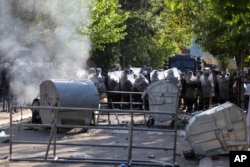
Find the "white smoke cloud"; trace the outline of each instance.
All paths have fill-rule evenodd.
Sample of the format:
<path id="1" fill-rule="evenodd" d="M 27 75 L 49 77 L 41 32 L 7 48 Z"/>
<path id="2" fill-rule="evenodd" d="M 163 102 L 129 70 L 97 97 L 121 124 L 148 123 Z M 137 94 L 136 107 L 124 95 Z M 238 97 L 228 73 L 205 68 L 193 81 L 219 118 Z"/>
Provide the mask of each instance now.
<path id="1" fill-rule="evenodd" d="M 39 94 L 39 86 L 41 82 L 47 79 L 75 79 L 78 77 L 84 77 L 84 70 L 86 68 L 86 62 L 89 57 L 89 53 L 91 48 L 91 42 L 88 36 L 79 35 L 78 29 L 75 27 L 82 26 L 87 26 L 90 20 L 90 9 L 92 4 L 91 0 L 75 0 L 71 1 L 67 0 L 18 0 L 18 2 L 14 3 L 17 0 L 1 0 L 0 8 L 0 57 L 1 67 L 8 67 L 9 73 L 11 80 L 10 87 L 18 103 L 31 103 L 34 98 Z M 34 21 L 37 18 L 32 18 L 34 22 L 28 22 L 20 18 L 23 11 L 30 13 L 35 13 L 34 17 L 37 15 L 48 18 L 46 19 Z M 13 13 L 13 4 L 17 4 L 16 8 L 17 10 Z M 31 17 L 34 15 L 29 15 L 27 16 Z"/>

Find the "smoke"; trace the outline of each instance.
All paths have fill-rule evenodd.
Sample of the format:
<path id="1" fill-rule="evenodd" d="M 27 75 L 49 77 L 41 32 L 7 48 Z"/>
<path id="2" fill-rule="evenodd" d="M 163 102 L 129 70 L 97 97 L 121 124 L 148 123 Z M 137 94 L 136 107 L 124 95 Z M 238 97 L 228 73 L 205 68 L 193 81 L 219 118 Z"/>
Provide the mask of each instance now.
<path id="1" fill-rule="evenodd" d="M 6 77 L 10 79 L 10 86 L 12 94 L 20 104 L 25 103 L 30 103 L 39 93 L 39 86 L 42 81 L 49 79 L 70 79 L 85 78 L 84 71 L 86 68 L 86 62 L 89 57 L 89 53 L 91 48 L 91 42 L 88 36 L 80 35 L 79 30 L 81 28 L 86 28 L 90 20 L 90 11 L 92 3 L 91 0 L 72 0 L 74 1 L 65 0 L 1 0 L 0 8 L 0 53 L 1 69 L 7 69 L 8 72 Z"/>

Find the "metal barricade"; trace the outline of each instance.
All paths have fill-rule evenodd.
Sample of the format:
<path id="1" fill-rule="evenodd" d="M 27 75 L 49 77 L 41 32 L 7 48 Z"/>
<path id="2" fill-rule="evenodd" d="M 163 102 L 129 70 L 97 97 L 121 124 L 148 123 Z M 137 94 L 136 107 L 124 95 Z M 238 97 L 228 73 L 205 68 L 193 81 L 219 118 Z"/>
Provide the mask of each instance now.
<path id="1" fill-rule="evenodd" d="M 145 102 L 143 98 L 140 103 L 140 101 L 134 101 L 133 99 L 133 95 L 141 96 L 144 93 L 142 92 L 137 92 L 119 91 L 108 91 L 104 92 L 106 93 L 108 98 L 107 102 L 100 102 L 100 108 L 103 109 L 107 108 L 109 109 L 122 109 L 124 105 L 128 107 L 125 109 L 131 109 L 129 110 L 137 109 L 138 110 L 138 106 L 137 108 L 134 107 L 134 105 L 141 106 L 140 108 L 144 110 L 145 110 Z M 111 123 L 110 118 L 111 114 L 114 114 L 116 118 L 118 125 L 120 124 L 119 117 L 118 113 L 114 112 L 110 111 L 112 112 L 94 112 L 94 115 L 98 117 L 98 115 L 107 115 L 108 122 L 109 126 Z M 120 101 L 113 101 L 112 97 L 111 99 L 110 97 L 111 93 L 113 95 L 121 95 L 121 97 Z M 122 100 L 122 96 L 124 96 L 124 95 L 129 97 L 127 102 Z M 143 113 L 144 117 L 144 121 L 146 121 L 145 113 L 144 115 Z M 119 105 L 119 107 L 115 107 L 118 105 Z M 125 112 L 124 114 L 126 114 Z"/>
<path id="2" fill-rule="evenodd" d="M 111 109 L 89 108 L 56 107 L 34 106 L 16 106 L 12 109 L 21 109 L 21 114 L 23 109 L 34 109 L 53 110 L 54 114 L 54 120 L 52 124 L 31 124 L 22 122 L 19 124 L 14 124 L 12 120 L 12 114 L 10 114 L 10 140 L 9 144 L 10 161 L 28 161 L 51 162 L 74 162 L 102 164 L 125 164 L 128 166 L 141 166 L 178 166 L 175 157 L 176 153 L 177 131 L 177 113 L 171 113 L 164 111 L 156 111 L 121 109 Z M 98 125 L 94 126 L 84 125 L 59 125 L 56 120 L 59 112 L 68 111 L 66 110 L 75 111 L 93 111 L 91 112 L 98 111 L 105 113 L 111 112 L 116 113 L 126 113 L 130 114 L 130 122 L 128 126 L 106 126 Z M 91 129 L 114 130 L 127 130 L 129 133 L 128 140 L 128 144 L 111 144 L 85 143 L 81 142 L 73 143 L 68 140 L 64 140 L 67 142 L 58 141 L 58 128 L 84 128 Z M 127 157 L 122 159 L 106 158 L 82 158 L 59 156 L 58 150 L 58 146 L 84 147 L 87 146 L 95 147 L 116 148 L 122 148 L 127 150 Z M 138 113 L 139 114 L 169 114 L 173 117 L 175 124 L 174 129 L 139 127 L 134 126 L 134 115 Z M 171 133 L 171 137 L 173 134 L 173 141 L 164 141 L 167 143 L 171 143 L 171 146 L 151 146 L 139 145 L 135 144 L 135 131 L 146 132 L 154 132 Z M 50 133 L 48 141 L 15 140 L 15 135 L 13 129 L 15 126 L 24 127 L 51 127 Z M 141 150 L 139 149 L 172 151 L 172 156 L 169 162 L 162 161 L 146 160 L 137 160 L 133 153 L 136 149 Z M 43 156 L 32 156 L 28 157 L 22 156 L 16 157 L 13 155 L 14 151 L 13 147 L 17 144 L 36 145 L 47 145 L 46 149 Z M 53 150 L 52 156 L 50 156 L 49 152 L 51 145 Z M 17 150 L 16 152 L 21 151 Z M 22 131 L 18 132 L 21 133 Z"/>

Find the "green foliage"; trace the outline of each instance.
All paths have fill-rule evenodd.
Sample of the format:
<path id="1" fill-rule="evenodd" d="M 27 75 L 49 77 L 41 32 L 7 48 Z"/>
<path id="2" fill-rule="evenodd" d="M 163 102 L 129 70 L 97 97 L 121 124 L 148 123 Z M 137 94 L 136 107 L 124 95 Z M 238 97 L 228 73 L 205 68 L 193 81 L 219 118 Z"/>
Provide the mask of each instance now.
<path id="1" fill-rule="evenodd" d="M 82 20 L 80 24 L 75 25 L 76 31 L 77 31 L 84 36 L 87 35 L 92 39 L 92 49 L 90 61 L 92 65 L 100 67 L 105 70 L 111 67 L 121 65 L 124 67 L 130 64 L 133 66 L 139 66 L 145 64 L 154 68 L 161 68 L 163 65 L 167 57 L 177 52 L 180 52 L 180 48 L 184 46 L 188 46 L 191 41 L 190 25 L 186 16 L 182 14 L 181 9 L 177 11 L 173 10 L 169 2 L 167 3 L 163 0 L 142 0 L 138 1 L 130 0 L 123 1 L 113 0 L 108 1 L 100 0 L 93 0 L 93 3 L 91 7 L 91 0 L 87 4 L 84 0 L 78 1 L 73 1 L 61 0 L 54 10 L 63 12 L 72 7 L 73 4 L 78 3 L 77 7 L 73 13 L 67 13 L 63 18 L 58 15 L 51 17 L 51 13 L 44 12 L 47 6 L 41 1 L 33 0 L 29 0 L 29 10 L 25 10 L 21 7 L 28 1 L 22 0 L 16 0 L 17 7 L 14 14 L 21 19 L 26 20 L 28 24 L 32 24 L 35 26 L 43 25 L 44 27 L 37 36 L 51 36 L 55 31 L 57 26 L 60 26 L 62 21 L 72 23 L 72 20 L 76 19 L 74 13 L 81 13 L 83 6 L 86 11 L 86 4 L 88 7 L 89 12 L 91 15 L 91 22 L 86 22 L 85 19 L 86 16 L 82 15 Z M 27 45 L 32 45 L 39 37 L 30 36 L 25 38 Z M 60 44 L 60 40 L 58 43 L 49 42 L 45 43 L 47 49 L 51 49 Z"/>
<path id="2" fill-rule="evenodd" d="M 180 48 L 184 46 L 188 46 L 191 41 L 189 30 L 189 24 L 187 24 L 180 14 L 173 11 L 171 9 L 163 0 L 156 0 L 134 1 L 129 0 L 125 1 L 120 1 L 124 10 L 130 11 L 130 16 L 126 22 L 127 28 L 126 30 L 128 34 L 125 39 L 120 42 L 121 51 L 123 58 L 121 63 L 123 67 L 127 66 L 129 64 L 136 66 L 140 66 L 143 64 L 150 66 L 154 68 L 161 68 L 163 65 L 167 57 L 177 52 L 180 52 Z"/>
<path id="3" fill-rule="evenodd" d="M 222 0 L 213 1 L 213 0 L 187 0 L 180 3 L 191 9 L 185 13 L 190 19 L 190 21 L 193 26 L 193 31 L 196 35 L 196 40 L 203 48 L 203 49 L 208 51 L 215 56 L 220 60 L 224 62 L 229 62 L 227 60 L 235 57 L 238 65 L 240 65 L 241 60 L 246 56 L 249 55 L 249 44 L 248 40 L 250 36 L 249 26 L 250 9 L 250 5 L 248 1 L 241 0 L 237 1 L 233 0 L 226 1 Z M 227 68 L 227 64 L 223 63 L 223 68 Z M 180 5 L 174 5 L 178 10 Z"/>
<path id="4" fill-rule="evenodd" d="M 121 6 L 118 4 L 117 0 L 111 0 L 107 1 L 99 0 L 94 0 L 94 5 L 92 9 L 92 13 L 91 18 L 92 18 L 92 22 L 89 28 L 90 34 L 90 36 L 93 42 L 93 51 L 98 50 L 104 50 L 106 44 L 115 43 L 119 41 L 124 38 L 126 34 L 125 32 L 126 26 L 123 22 L 128 18 L 129 14 L 128 12 L 125 12 L 120 9 Z"/>
<path id="5" fill-rule="evenodd" d="M 119 48 L 119 44 L 120 40 L 124 39 L 127 34 L 125 30 L 126 30 L 127 26 L 124 22 L 129 18 L 129 12 L 122 10 L 120 5 L 117 0 L 103 1 L 105 0 L 94 0 L 94 5 L 91 12 L 91 23 L 87 29 L 83 29 L 82 32 L 89 34 L 93 44 L 92 48 L 91 59 L 90 57 L 91 66 L 97 66 L 103 69 L 104 74 L 110 68 L 115 66 L 119 63 L 121 55 Z"/>
<path id="6" fill-rule="evenodd" d="M 245 67 L 250 67 L 250 56 L 246 56 L 244 61 L 245 65 Z"/>
<path id="7" fill-rule="evenodd" d="M 108 1 L 100 0 L 93 0 L 93 4 L 89 1 L 73 1 L 61 0 L 58 6 L 54 9 L 63 12 L 75 5 L 75 3 L 80 3 L 73 13 L 68 13 L 63 18 L 59 16 L 51 17 L 51 13 L 44 12 L 46 7 L 42 1 L 34 0 L 29 0 L 29 3 L 24 0 L 13 0 L 12 12 L 17 18 L 26 21 L 27 25 L 38 26 L 42 25 L 41 33 L 31 36 L 19 37 L 25 42 L 27 46 L 31 44 L 40 37 L 49 36 L 55 32 L 55 28 L 65 20 L 71 23 L 75 18 L 74 12 L 80 13 L 84 6 L 88 6 L 89 13 L 91 17 L 91 22 L 86 22 L 82 15 L 82 23 L 75 25 L 76 29 L 80 34 L 89 36 L 92 40 L 92 44 L 91 60 L 95 65 L 106 69 L 119 64 L 124 67 L 130 64 L 133 66 L 140 66 L 143 64 L 156 68 L 162 67 L 166 58 L 175 53 L 180 53 L 180 48 L 190 46 L 193 37 L 201 46 L 203 50 L 208 51 L 219 59 L 226 62 L 235 56 L 238 66 L 242 59 L 247 60 L 249 55 L 250 23 L 250 4 L 248 0 L 230 0 L 226 1 L 222 0 L 187 0 L 183 1 L 177 0 L 112 0 Z M 48 49 L 53 47 L 59 44 L 53 43 L 45 43 Z M 24 4 L 29 4 L 29 7 L 22 7 Z"/>

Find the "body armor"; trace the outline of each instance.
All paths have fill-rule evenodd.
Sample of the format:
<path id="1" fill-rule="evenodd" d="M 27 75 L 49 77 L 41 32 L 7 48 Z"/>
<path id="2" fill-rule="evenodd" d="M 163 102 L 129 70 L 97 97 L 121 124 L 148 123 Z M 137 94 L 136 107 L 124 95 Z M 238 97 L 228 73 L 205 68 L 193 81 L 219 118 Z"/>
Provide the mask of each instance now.
<path id="1" fill-rule="evenodd" d="M 229 78 L 224 76 L 220 76 L 219 78 L 218 76 L 218 83 L 219 95 L 220 99 L 227 100 L 229 99 Z"/>
<path id="2" fill-rule="evenodd" d="M 201 92 L 202 90 L 201 94 L 203 98 L 209 98 L 213 96 L 214 94 L 214 86 L 213 79 L 211 75 L 211 74 L 209 75 L 202 75 L 200 80 L 201 84 Z"/>

